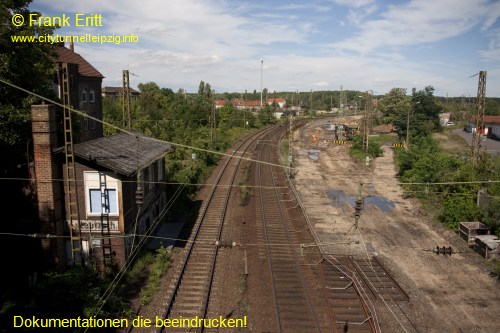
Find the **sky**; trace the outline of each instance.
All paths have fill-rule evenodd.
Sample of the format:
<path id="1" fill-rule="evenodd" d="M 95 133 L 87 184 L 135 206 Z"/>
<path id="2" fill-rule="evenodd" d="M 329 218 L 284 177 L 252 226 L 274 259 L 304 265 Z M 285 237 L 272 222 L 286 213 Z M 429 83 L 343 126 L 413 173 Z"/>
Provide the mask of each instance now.
<path id="1" fill-rule="evenodd" d="M 46 16 L 69 16 L 71 26 L 62 27 L 55 32 L 61 35 L 134 35 L 138 37 L 138 43 L 75 43 L 75 51 L 81 55 L 104 75 L 103 86 L 121 86 L 122 70 L 127 69 L 131 72 L 130 83 L 135 88 L 139 83 L 156 82 L 160 87 L 197 92 L 200 81 L 208 82 L 216 92 L 229 92 L 260 91 L 261 84 L 270 91 L 297 91 L 344 90 L 372 91 L 376 95 L 383 95 L 394 87 L 419 90 L 430 85 L 434 87 L 434 96 L 477 96 L 478 76 L 480 70 L 487 71 L 486 97 L 500 97 L 500 0 L 318 0 L 304 1 L 272 0 L 268 1 L 214 0 L 34 0 L 29 8 Z M 101 15 L 101 22 L 89 20 L 89 26 L 74 26 L 76 13 L 83 17 Z"/>

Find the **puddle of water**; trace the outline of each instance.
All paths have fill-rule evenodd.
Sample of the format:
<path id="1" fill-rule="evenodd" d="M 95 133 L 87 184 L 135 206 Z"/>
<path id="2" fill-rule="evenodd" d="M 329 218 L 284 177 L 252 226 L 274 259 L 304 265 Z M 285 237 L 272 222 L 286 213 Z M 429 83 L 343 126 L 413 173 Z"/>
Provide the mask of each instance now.
<path id="1" fill-rule="evenodd" d="M 308 150 L 303 150 L 306 152 L 310 154 L 315 154 L 320 153 L 320 150 L 316 149 L 306 149 Z"/>
<path id="2" fill-rule="evenodd" d="M 305 149 L 304 151 L 308 153 L 309 154 L 309 158 L 315 161 L 319 158 L 317 154 L 321 153 L 320 152 L 320 150 L 316 149 Z"/>
<path id="3" fill-rule="evenodd" d="M 391 211 L 395 207 L 395 203 L 386 199 L 386 198 L 378 196 L 374 196 L 370 195 L 364 197 L 364 201 L 365 205 L 371 205 L 375 206 L 381 210 L 385 212 Z M 343 191 L 339 190 L 330 190 L 326 193 L 332 200 L 335 205 L 340 206 L 345 202 L 349 204 L 353 208 L 354 208 L 357 196 L 352 196 L 346 195 Z"/>

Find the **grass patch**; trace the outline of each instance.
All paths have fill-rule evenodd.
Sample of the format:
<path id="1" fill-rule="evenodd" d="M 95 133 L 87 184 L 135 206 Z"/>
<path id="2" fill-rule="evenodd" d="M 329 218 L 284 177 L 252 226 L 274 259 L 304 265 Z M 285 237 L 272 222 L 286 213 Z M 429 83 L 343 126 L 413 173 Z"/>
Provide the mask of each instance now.
<path id="1" fill-rule="evenodd" d="M 145 288 L 141 289 L 141 296 L 140 294 L 141 305 L 147 305 L 151 301 L 151 297 L 158 291 L 160 279 L 170 266 L 170 254 L 168 250 L 162 246 L 157 250 L 150 270 L 150 274 L 148 284 Z"/>
<path id="2" fill-rule="evenodd" d="M 248 164 L 243 168 L 243 172 L 239 182 L 239 186 L 241 194 L 240 198 L 241 200 L 240 204 L 241 206 L 245 206 L 249 203 L 250 198 L 253 194 L 253 192 L 248 188 L 247 184 L 250 176 L 251 168 Z"/>
<path id="3" fill-rule="evenodd" d="M 356 163 L 365 163 L 367 155 L 372 160 L 375 158 L 383 155 L 383 150 L 380 141 L 376 140 L 369 139 L 368 149 L 366 152 L 363 146 L 363 135 L 357 135 L 354 139 L 349 151 L 350 155 Z"/>

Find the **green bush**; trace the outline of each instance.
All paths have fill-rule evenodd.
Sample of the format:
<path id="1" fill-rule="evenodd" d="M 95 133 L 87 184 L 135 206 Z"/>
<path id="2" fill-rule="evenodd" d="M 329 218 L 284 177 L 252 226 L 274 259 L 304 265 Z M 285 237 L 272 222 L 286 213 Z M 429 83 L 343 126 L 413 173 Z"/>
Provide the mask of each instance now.
<path id="1" fill-rule="evenodd" d="M 150 303 L 151 298 L 158 290 L 161 278 L 170 266 L 170 255 L 167 249 L 162 246 L 157 250 L 154 262 L 150 269 L 150 274 L 147 286 L 141 290 L 141 295 L 140 297 L 142 305 L 146 305 Z"/>

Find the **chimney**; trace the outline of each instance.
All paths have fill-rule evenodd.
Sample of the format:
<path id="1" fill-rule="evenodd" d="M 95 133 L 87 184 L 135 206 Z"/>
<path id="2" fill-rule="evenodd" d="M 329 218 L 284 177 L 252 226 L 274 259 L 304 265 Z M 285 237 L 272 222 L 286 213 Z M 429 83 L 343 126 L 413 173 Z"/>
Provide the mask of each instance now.
<path id="1" fill-rule="evenodd" d="M 72 40 L 70 43 L 70 50 L 74 52 L 74 44 Z"/>
<path id="2" fill-rule="evenodd" d="M 64 223 L 63 212 L 64 196 L 63 183 L 57 180 L 62 179 L 62 172 L 51 150 L 57 147 L 57 129 L 54 105 L 32 105 L 32 130 L 33 136 L 34 158 L 38 213 L 40 224 L 39 232 L 42 234 L 49 234 L 59 236 L 63 236 L 64 232 L 63 223 Z M 66 255 L 64 238 L 59 237 L 57 238 L 41 239 L 41 245 L 45 268 L 51 268 L 60 271 L 66 267 Z"/>

